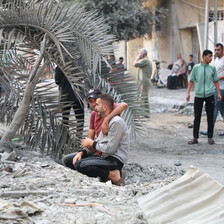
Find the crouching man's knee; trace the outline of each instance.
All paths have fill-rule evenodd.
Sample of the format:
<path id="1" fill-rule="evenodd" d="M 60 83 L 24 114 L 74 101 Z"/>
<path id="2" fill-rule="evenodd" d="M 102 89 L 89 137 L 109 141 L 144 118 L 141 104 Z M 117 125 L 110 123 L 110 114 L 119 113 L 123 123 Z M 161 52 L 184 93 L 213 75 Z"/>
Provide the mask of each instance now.
<path id="1" fill-rule="evenodd" d="M 72 169 L 75 169 L 73 163 L 73 158 L 75 157 L 76 153 L 70 153 L 72 154 L 65 155 L 62 159 L 62 163 L 63 165 Z"/>

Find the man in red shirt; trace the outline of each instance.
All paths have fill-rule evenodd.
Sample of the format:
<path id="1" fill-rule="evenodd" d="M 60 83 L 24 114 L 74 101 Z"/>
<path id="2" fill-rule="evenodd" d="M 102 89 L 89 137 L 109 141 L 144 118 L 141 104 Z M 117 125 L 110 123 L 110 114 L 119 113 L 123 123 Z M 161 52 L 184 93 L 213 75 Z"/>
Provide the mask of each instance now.
<path id="1" fill-rule="evenodd" d="M 90 89 L 87 95 L 87 99 L 90 106 L 93 111 L 92 111 L 90 119 L 90 123 L 88 137 L 92 139 L 94 139 L 95 135 L 98 137 L 101 130 L 102 129 L 103 134 L 106 135 L 107 135 L 108 132 L 109 122 L 114 116 L 119 115 L 125 110 L 127 109 L 128 105 L 125 103 L 116 103 L 115 102 L 113 111 L 106 117 L 104 119 L 101 117 L 95 112 L 96 100 L 101 93 L 101 91 L 97 89 Z"/>
<path id="2" fill-rule="evenodd" d="M 104 118 L 101 117 L 96 113 L 95 108 L 96 104 L 96 100 L 101 93 L 102 92 L 98 89 L 90 89 L 87 95 L 87 99 L 91 109 L 93 110 L 91 114 L 90 120 L 90 124 L 89 128 L 88 137 L 94 140 L 96 134 L 97 138 L 98 137 L 100 133 L 101 129 L 102 129 L 103 134 L 106 135 L 108 134 L 109 122 L 114 116 L 119 115 L 125 110 L 126 110 L 128 106 L 127 103 L 114 103 L 114 107 L 113 111 Z M 82 158 L 83 154 L 82 152 L 77 153 L 72 153 L 67 155 L 63 157 L 62 162 L 65 166 L 74 169 L 74 164 L 76 160 Z"/>

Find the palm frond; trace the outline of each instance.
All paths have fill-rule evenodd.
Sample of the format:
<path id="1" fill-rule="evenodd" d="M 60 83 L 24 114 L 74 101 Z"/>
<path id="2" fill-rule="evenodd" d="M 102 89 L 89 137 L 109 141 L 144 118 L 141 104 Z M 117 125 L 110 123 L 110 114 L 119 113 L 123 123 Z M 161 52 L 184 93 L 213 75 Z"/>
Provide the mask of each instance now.
<path id="1" fill-rule="evenodd" d="M 142 132 L 143 123 L 137 116 L 145 112 L 139 101 L 139 91 L 136 83 L 132 80 L 130 75 L 125 75 L 123 82 L 117 77 L 112 77 L 113 74 L 109 74 L 110 65 L 107 59 L 113 52 L 114 48 L 112 44 L 114 41 L 114 37 L 107 34 L 108 27 L 104 22 L 103 18 L 96 17 L 94 12 L 88 13 L 78 4 L 71 7 L 67 8 L 61 3 L 56 4 L 52 1 L 37 3 L 30 1 L 26 3 L 17 3 L 16 0 L 6 4 L 0 1 L 0 58 L 4 57 L 7 53 L 14 52 L 10 57 L 10 62 L 2 62 L 0 67 L 4 74 L 4 78 L 0 81 L 10 88 L 9 99 L 4 98 L 4 109 L 9 108 L 9 102 L 13 107 L 17 108 L 24 91 L 27 79 L 29 78 L 29 72 L 33 65 L 40 49 L 40 44 L 45 34 L 47 35 L 47 43 L 46 56 L 44 60 L 57 64 L 61 69 L 71 84 L 77 97 L 82 100 L 83 96 L 82 92 L 91 87 L 97 87 L 114 96 L 117 102 L 126 101 L 129 106 L 123 115 L 128 124 L 135 131 Z M 56 155 L 56 157 L 62 154 L 65 149 L 65 141 L 69 147 L 77 140 L 77 120 L 74 121 L 69 119 L 69 129 L 62 124 L 58 111 L 65 106 L 58 103 L 52 82 L 41 85 L 37 85 L 32 100 L 30 111 L 20 131 L 24 136 L 25 141 L 30 143 L 34 147 L 40 147 L 43 152 L 47 147 L 47 153 Z M 74 141 L 66 139 L 68 132 L 74 136 Z M 13 115 L 12 112 L 7 118 L 9 122 Z"/>

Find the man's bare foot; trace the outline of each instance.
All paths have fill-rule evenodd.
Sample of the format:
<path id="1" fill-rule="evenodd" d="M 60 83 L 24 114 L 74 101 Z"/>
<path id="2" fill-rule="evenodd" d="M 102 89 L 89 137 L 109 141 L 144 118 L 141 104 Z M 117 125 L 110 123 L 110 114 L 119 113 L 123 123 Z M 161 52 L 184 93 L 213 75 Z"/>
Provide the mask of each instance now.
<path id="1" fill-rule="evenodd" d="M 116 182 L 121 178 L 120 173 L 120 171 L 118 170 L 112 170 L 114 171 L 109 171 L 109 176 L 108 177 L 112 182 Z"/>
<path id="2" fill-rule="evenodd" d="M 112 184 L 119 186 L 124 186 L 124 179 L 125 178 L 121 177 L 120 172 L 119 170 L 112 170 L 114 171 L 110 171 L 109 174 L 108 178 L 112 181 Z"/>

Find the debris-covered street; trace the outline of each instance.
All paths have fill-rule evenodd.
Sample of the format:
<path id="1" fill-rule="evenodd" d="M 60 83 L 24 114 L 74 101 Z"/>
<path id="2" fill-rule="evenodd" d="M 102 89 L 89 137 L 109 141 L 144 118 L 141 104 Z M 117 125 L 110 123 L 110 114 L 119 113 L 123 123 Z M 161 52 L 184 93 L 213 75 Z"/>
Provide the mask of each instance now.
<path id="1" fill-rule="evenodd" d="M 172 182 L 179 177 L 192 165 L 209 174 L 224 185 L 223 145 L 224 141 L 223 137 L 218 136 L 218 133 L 224 129 L 223 121 L 219 118 L 216 125 L 214 139 L 216 144 L 212 146 L 208 145 L 206 137 L 200 137 L 200 144 L 193 146 L 189 146 L 186 141 L 192 137 L 192 128 L 188 128 L 188 123 L 193 121 L 192 105 L 186 106 L 184 97 L 187 90 L 181 89 L 173 91 L 165 89 L 158 89 L 152 86 L 150 91 L 151 117 L 148 122 L 149 127 L 149 138 L 138 138 L 136 142 L 132 141 L 129 161 L 125 168 L 126 177 L 125 179 L 126 185 L 122 187 L 113 186 L 110 182 L 102 183 L 97 179 L 87 177 L 53 162 L 51 158 L 43 158 L 38 151 L 31 151 L 23 145 L 18 144 L 18 150 L 21 154 L 21 159 L 16 162 L 4 160 L 9 155 L 2 154 L 2 161 L 0 167 L 0 192 L 1 196 L 0 211 L 0 223 L 9 224 L 14 223 L 29 224 L 27 223 L 45 224 L 58 223 L 56 224 L 73 223 L 79 224 L 100 223 L 131 223 L 135 224 L 140 223 L 147 223 L 142 211 L 138 205 L 137 200 L 140 196 L 144 195 Z M 205 117 L 202 118 L 202 129 L 206 124 Z"/>

